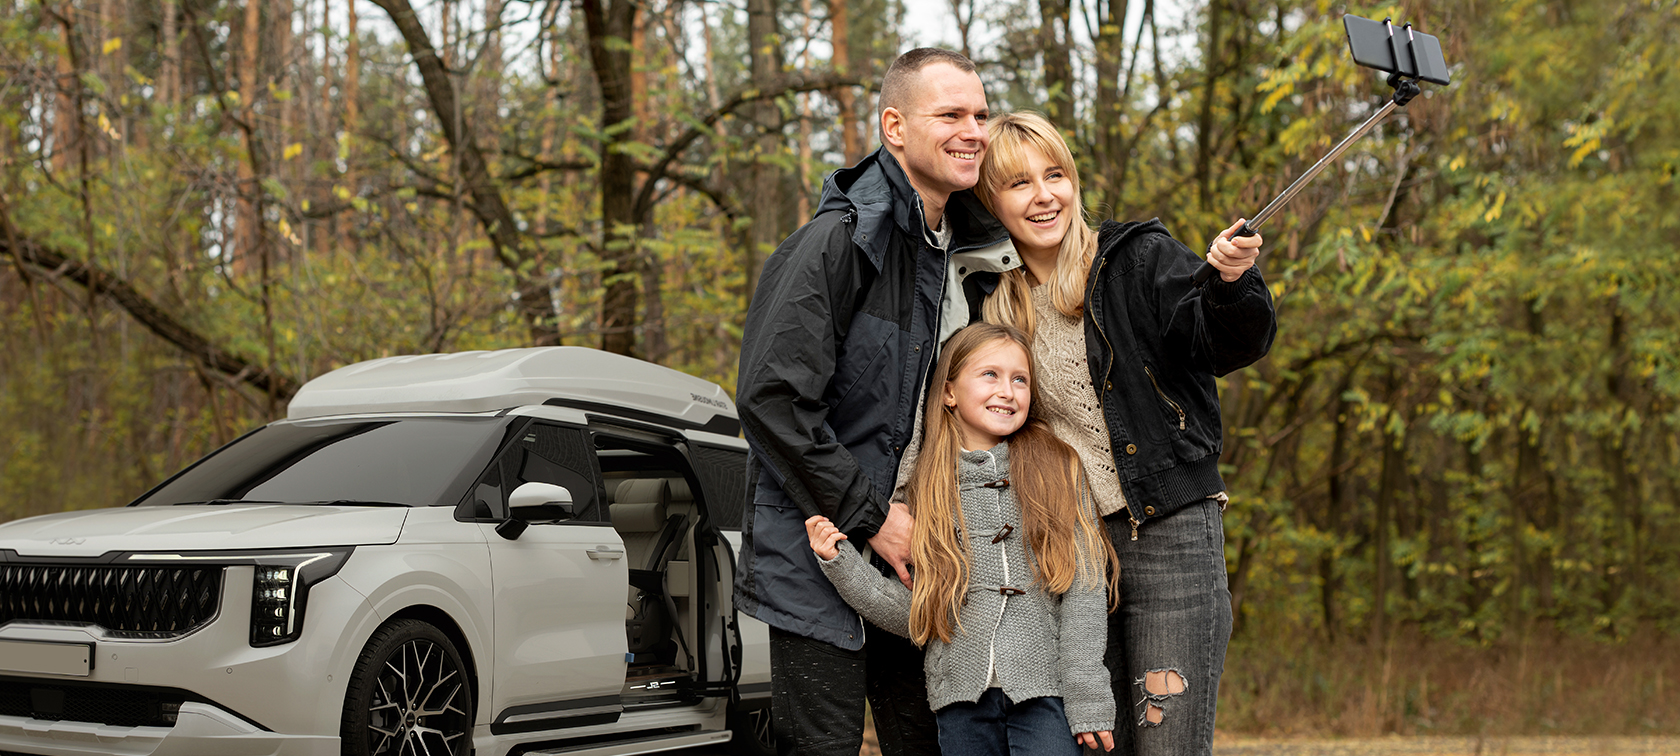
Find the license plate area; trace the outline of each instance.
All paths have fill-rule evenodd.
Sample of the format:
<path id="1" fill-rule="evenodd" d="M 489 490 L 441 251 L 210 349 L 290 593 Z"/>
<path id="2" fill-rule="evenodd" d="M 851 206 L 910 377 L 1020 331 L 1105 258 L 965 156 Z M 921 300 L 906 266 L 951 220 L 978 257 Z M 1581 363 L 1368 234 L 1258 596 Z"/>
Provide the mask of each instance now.
<path id="1" fill-rule="evenodd" d="M 0 640 L 0 673 L 38 675 L 42 674 L 72 677 L 88 677 L 93 667 L 93 644 L 11 640 Z"/>

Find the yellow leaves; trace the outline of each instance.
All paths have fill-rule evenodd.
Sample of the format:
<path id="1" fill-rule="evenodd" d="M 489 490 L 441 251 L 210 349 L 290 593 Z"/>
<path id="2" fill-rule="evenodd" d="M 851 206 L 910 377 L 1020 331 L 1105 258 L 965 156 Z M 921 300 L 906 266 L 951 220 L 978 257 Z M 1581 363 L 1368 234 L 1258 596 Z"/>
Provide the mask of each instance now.
<path id="1" fill-rule="evenodd" d="M 343 186 L 335 185 L 332 190 L 335 197 L 341 200 L 350 200 L 351 194 L 347 188 Z"/>
<path id="2" fill-rule="evenodd" d="M 287 241 L 296 246 L 302 246 L 302 240 L 295 232 L 286 219 L 283 217 L 277 222 L 277 230 Z"/>
<path id="3" fill-rule="evenodd" d="M 1307 148 L 1324 141 L 1325 137 L 1318 133 L 1317 125 L 1313 119 L 1299 119 L 1290 123 L 1279 135 L 1279 143 L 1288 154 L 1302 154 Z"/>
<path id="4" fill-rule="evenodd" d="M 1463 168 L 1468 163 L 1467 156 L 1462 153 L 1454 156 L 1449 162 L 1448 167 L 1448 172 L 1455 172 Z"/>
<path id="5" fill-rule="evenodd" d="M 1612 119 L 1605 117 L 1588 124 L 1572 124 L 1570 127 L 1571 135 L 1563 141 L 1564 147 L 1576 147 L 1568 162 L 1570 168 L 1578 167 L 1586 158 L 1601 148 L 1603 138 L 1613 127 Z"/>
<path id="6" fill-rule="evenodd" d="M 102 112 L 98 116 L 97 120 L 98 126 L 101 132 L 114 141 L 122 141 L 122 135 L 114 128 L 106 114 Z"/>
<path id="7" fill-rule="evenodd" d="M 121 49 L 123 45 L 123 41 L 121 37 L 113 37 L 104 43 L 102 49 L 102 54 L 108 55 Z"/>
<path id="8" fill-rule="evenodd" d="M 1269 93 L 1262 103 L 1261 108 L 1261 113 L 1269 113 L 1284 99 L 1295 92 L 1295 84 L 1300 72 L 1296 65 L 1270 71 L 1256 88 L 1260 91 Z"/>
<path id="9" fill-rule="evenodd" d="M 289 160 L 300 155 L 304 146 L 300 143 L 292 143 L 285 147 L 282 154 L 282 161 Z"/>
<path id="10" fill-rule="evenodd" d="M 1501 217 L 1507 196 L 1506 191 L 1500 191 L 1494 199 L 1488 210 L 1484 214 L 1482 219 L 1486 222 L 1491 222 Z"/>

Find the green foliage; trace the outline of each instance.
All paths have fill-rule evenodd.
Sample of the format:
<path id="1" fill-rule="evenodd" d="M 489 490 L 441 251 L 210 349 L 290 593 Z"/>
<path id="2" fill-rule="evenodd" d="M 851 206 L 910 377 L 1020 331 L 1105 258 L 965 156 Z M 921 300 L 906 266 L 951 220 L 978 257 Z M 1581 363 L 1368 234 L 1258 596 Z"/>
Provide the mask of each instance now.
<path id="1" fill-rule="evenodd" d="M 1121 38 L 1113 101 L 1097 102 L 1094 51 L 1076 48 L 1067 119 L 1093 215 L 1161 219 L 1193 249 L 1280 190 L 1387 97 L 1379 76 L 1347 61 L 1340 14 L 1390 15 L 1441 36 L 1454 76 L 1391 117 L 1266 226 L 1263 270 L 1280 311 L 1281 335 L 1269 358 L 1224 380 L 1227 554 L 1241 640 L 1311 634 L 1333 641 L 1414 633 L 1475 647 L 1506 643 L 1536 627 L 1617 643 L 1649 627 L 1680 632 L 1680 257 L 1676 258 L 1680 11 L 1673 2 L 1446 2 L 1345 8 L 1301 0 L 1266 3 L 1191 5 L 1155 26 L 1073 22 Z M 780 97 L 766 126 L 748 109 L 707 122 L 716 105 L 753 85 L 744 18 L 722 6 L 645 5 L 639 35 L 611 45 L 633 51 L 633 118 L 607 125 L 578 9 L 552 17 L 429 29 L 460 95 L 460 113 L 436 114 L 404 43 L 363 33 L 353 121 L 342 28 L 300 9 L 299 37 L 264 18 L 264 40 L 287 39 L 291 59 L 264 41 L 257 86 L 240 85 L 242 5 L 216 2 L 175 19 L 183 33 L 170 60 L 160 18 L 72 13 L 66 25 L 39 3 L 14 3 L 0 18 L 0 202 L 9 234 L 109 272 L 216 346 L 299 382 L 349 362 L 392 354 L 525 346 L 543 332 L 560 344 L 600 345 L 603 290 L 617 281 L 636 291 L 635 343 L 645 357 L 733 387 L 741 325 L 764 254 L 754 230 L 791 231 L 816 202 L 821 178 L 843 160 L 839 98 L 817 93 Z M 9 259 L 0 274 L 0 419 L 11 431 L 0 445 L 0 517 L 121 502 L 234 434 L 284 412 L 284 403 L 154 337 L 110 302 L 52 272 Z M 1005 1 L 980 10 L 992 33 L 975 52 L 996 110 L 1040 107 L 1049 99 L 1035 5 Z M 601 160 L 628 155 L 640 181 L 690 129 L 695 133 L 634 223 L 603 224 Z M 900 2 L 861 0 L 849 4 L 852 69 L 880 73 L 897 51 Z M 825 10 L 806 17 L 782 6 L 784 65 L 822 68 Z M 491 187 L 472 186 L 442 124 L 469 123 L 488 164 Z M 475 205 L 481 191 L 499 196 L 512 216 L 514 249 Z M 759 168 L 771 169 L 776 198 L 755 193 Z"/>

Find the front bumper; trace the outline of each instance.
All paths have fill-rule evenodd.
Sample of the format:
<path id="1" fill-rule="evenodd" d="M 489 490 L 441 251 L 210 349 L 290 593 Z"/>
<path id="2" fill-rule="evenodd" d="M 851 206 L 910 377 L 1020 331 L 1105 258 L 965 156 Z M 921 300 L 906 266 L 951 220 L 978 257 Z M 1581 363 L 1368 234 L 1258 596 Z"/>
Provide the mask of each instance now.
<path id="1" fill-rule="evenodd" d="M 174 727 L 127 727 L 78 722 L 40 720 L 22 717 L 0 716 L 0 751 L 45 756 L 150 756 L 154 754 L 173 756 L 334 756 L 341 752 L 337 736 L 291 735 L 265 731 L 215 706 L 196 702 L 185 702 L 181 707 Z"/>
<path id="2" fill-rule="evenodd" d="M 378 624 L 361 595 L 334 576 L 312 587 L 305 631 L 297 642 L 255 649 L 248 642 L 252 567 L 227 567 L 219 616 L 197 631 L 171 640 L 132 640 L 109 637 L 97 628 L 10 624 L 0 629 L 0 638 L 26 641 L 94 644 L 96 659 L 87 677 L 32 677 L 45 687 L 57 684 L 142 691 L 181 691 L 187 693 L 172 727 L 153 719 L 105 719 L 125 724 L 108 724 L 80 719 L 68 709 L 60 719 L 40 719 L 42 711 L 0 710 L 0 752 L 47 756 L 59 754 L 253 756 L 268 754 L 339 754 L 338 732 L 346 681 L 368 624 Z M 9 685 L 25 678 L 9 672 Z"/>

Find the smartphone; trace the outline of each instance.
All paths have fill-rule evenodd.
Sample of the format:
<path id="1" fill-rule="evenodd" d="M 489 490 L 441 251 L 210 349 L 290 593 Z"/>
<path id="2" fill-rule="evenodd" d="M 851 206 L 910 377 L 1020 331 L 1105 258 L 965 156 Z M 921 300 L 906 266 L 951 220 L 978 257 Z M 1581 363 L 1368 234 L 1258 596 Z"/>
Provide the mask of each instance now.
<path id="1" fill-rule="evenodd" d="M 1344 24 L 1350 48 L 1355 62 L 1363 66 L 1443 85 L 1450 84 L 1450 77 L 1438 38 L 1400 25 L 1393 25 L 1352 15 L 1344 15 Z"/>

